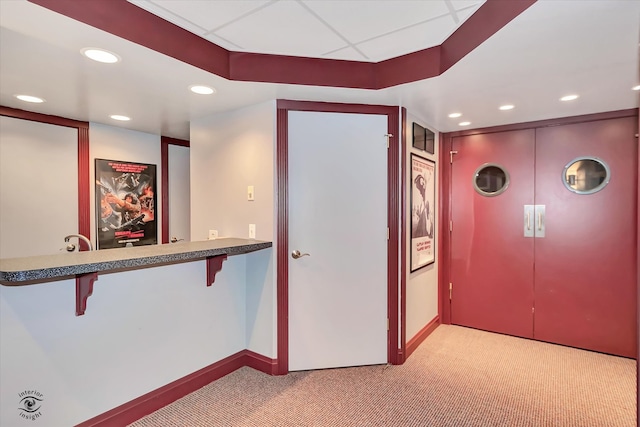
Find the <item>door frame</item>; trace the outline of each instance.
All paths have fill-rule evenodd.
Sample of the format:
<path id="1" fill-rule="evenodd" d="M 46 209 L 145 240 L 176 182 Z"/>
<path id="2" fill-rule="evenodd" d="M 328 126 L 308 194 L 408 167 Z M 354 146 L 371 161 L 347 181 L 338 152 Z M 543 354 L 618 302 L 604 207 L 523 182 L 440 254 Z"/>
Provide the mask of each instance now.
<path id="1" fill-rule="evenodd" d="M 451 324 L 451 313 L 449 301 L 449 288 L 451 269 L 451 238 L 449 230 L 449 222 L 451 218 L 451 180 L 452 164 L 450 160 L 450 154 L 454 137 L 509 131 L 582 123 L 600 120 L 628 117 L 638 117 L 639 108 L 577 116 L 494 127 L 444 133 L 440 134 L 441 146 L 439 160 L 440 167 L 439 206 L 439 233 L 440 237 L 438 251 L 444 255 L 440 257 L 438 285 L 440 292 L 439 305 L 441 324 Z M 640 225 L 640 211 L 637 218 Z M 640 284 L 640 270 L 639 268 L 638 279 Z M 640 242 L 637 247 L 640 253 Z"/>
<path id="2" fill-rule="evenodd" d="M 398 311 L 399 233 L 400 179 L 399 136 L 399 107 L 356 104 L 349 104 L 283 100 L 276 100 L 276 121 L 276 246 L 277 308 L 277 375 L 286 375 L 289 371 L 288 297 L 289 293 L 288 265 L 289 261 L 288 228 L 288 111 L 303 111 L 386 115 L 389 138 L 389 148 L 387 164 L 387 210 L 389 233 L 387 245 L 387 314 L 389 321 L 387 336 L 387 363 L 398 364 Z"/>

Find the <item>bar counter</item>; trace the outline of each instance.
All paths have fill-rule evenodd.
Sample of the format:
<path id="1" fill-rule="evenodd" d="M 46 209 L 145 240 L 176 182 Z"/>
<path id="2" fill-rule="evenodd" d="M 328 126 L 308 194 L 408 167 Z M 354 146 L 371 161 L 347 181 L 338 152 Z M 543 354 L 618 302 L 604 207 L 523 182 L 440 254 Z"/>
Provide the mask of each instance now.
<path id="1" fill-rule="evenodd" d="M 19 286 L 60 279 L 91 273 L 109 272 L 150 267 L 169 264 L 216 258 L 249 253 L 271 247 L 273 243 L 251 239 L 229 238 L 220 238 L 214 240 L 174 243 L 170 244 L 139 246 L 111 249 L 17 258 L 0 259 L 0 284 L 7 286 Z"/>

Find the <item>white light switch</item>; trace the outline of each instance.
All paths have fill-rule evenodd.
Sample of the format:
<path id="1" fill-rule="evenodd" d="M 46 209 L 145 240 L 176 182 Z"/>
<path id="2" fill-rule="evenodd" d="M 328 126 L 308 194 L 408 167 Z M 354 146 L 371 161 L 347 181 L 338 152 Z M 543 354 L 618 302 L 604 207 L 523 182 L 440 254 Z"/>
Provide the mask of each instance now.
<path id="1" fill-rule="evenodd" d="M 254 224 L 249 224 L 249 238 L 251 239 L 255 239 L 256 237 L 256 225 Z"/>
<path id="2" fill-rule="evenodd" d="M 250 185 L 249 187 L 248 185 L 247 196 L 247 200 L 249 201 L 253 201 L 254 199 L 254 186 Z"/>

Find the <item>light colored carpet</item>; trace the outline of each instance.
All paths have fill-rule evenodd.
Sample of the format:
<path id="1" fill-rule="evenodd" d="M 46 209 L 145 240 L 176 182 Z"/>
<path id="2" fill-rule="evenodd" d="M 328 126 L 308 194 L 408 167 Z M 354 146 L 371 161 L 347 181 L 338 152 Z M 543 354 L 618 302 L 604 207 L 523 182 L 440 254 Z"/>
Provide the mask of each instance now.
<path id="1" fill-rule="evenodd" d="M 400 427 L 555 426 L 578 427 L 636 427 L 636 364 L 633 360 L 450 325 L 440 325 L 402 366 L 373 366 L 290 373 L 285 376 L 270 376 L 244 367 L 133 423 L 132 427 L 208 426 L 215 427 L 335 427 L 396 426 Z"/>

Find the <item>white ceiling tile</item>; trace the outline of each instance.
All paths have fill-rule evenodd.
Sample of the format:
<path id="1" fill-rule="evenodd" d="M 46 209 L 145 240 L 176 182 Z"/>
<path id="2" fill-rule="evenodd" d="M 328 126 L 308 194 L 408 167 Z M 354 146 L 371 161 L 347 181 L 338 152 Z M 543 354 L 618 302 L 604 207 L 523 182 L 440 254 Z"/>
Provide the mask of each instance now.
<path id="1" fill-rule="evenodd" d="M 302 2 L 315 12 L 324 20 L 353 43 L 361 42 L 372 38 L 381 35 L 448 14 L 449 10 L 443 0 L 382 0 L 366 2 L 366 7 L 362 7 L 363 2 L 356 0 L 332 0 L 326 1 L 308 0 Z"/>
<path id="2" fill-rule="evenodd" d="M 471 7 L 474 11 L 482 5 L 487 0 L 449 0 L 449 2 L 453 7 L 456 11 L 458 11 L 462 9 L 466 9 Z"/>
<path id="3" fill-rule="evenodd" d="M 472 15 L 477 11 L 481 4 L 476 4 L 478 5 L 472 6 L 467 5 L 465 8 L 455 10 L 455 20 L 456 18 L 455 25 L 449 32 L 443 32 L 440 36 L 441 38 L 433 45 L 440 45 L 452 34 Z M 469 2 L 463 2 L 466 3 L 471 3 Z M 463 3 L 462 1 L 458 3 Z"/>
<path id="4" fill-rule="evenodd" d="M 448 16 L 423 24 L 418 25 L 374 39 L 356 46 L 365 53 L 371 60 L 376 62 L 424 49 L 428 47 L 440 44 L 440 38 L 442 34 L 453 32 L 455 26 L 451 16 Z"/>
<path id="5" fill-rule="evenodd" d="M 273 0 L 217 0 L 213 1 L 193 0 L 127 0 L 130 2 L 164 19 L 199 35 L 215 29 L 257 9 L 267 6 Z"/>
<path id="6" fill-rule="evenodd" d="M 321 56 L 325 59 L 344 60 L 359 61 L 363 61 L 363 57 L 361 53 L 352 47 L 348 46 L 337 50 L 332 51 Z"/>
<path id="7" fill-rule="evenodd" d="M 258 11 L 221 29 L 216 34 L 238 45 L 243 46 L 245 51 L 272 54 L 319 57 L 324 53 L 346 46 L 344 41 L 315 17 L 295 1 L 281 1 Z"/>

